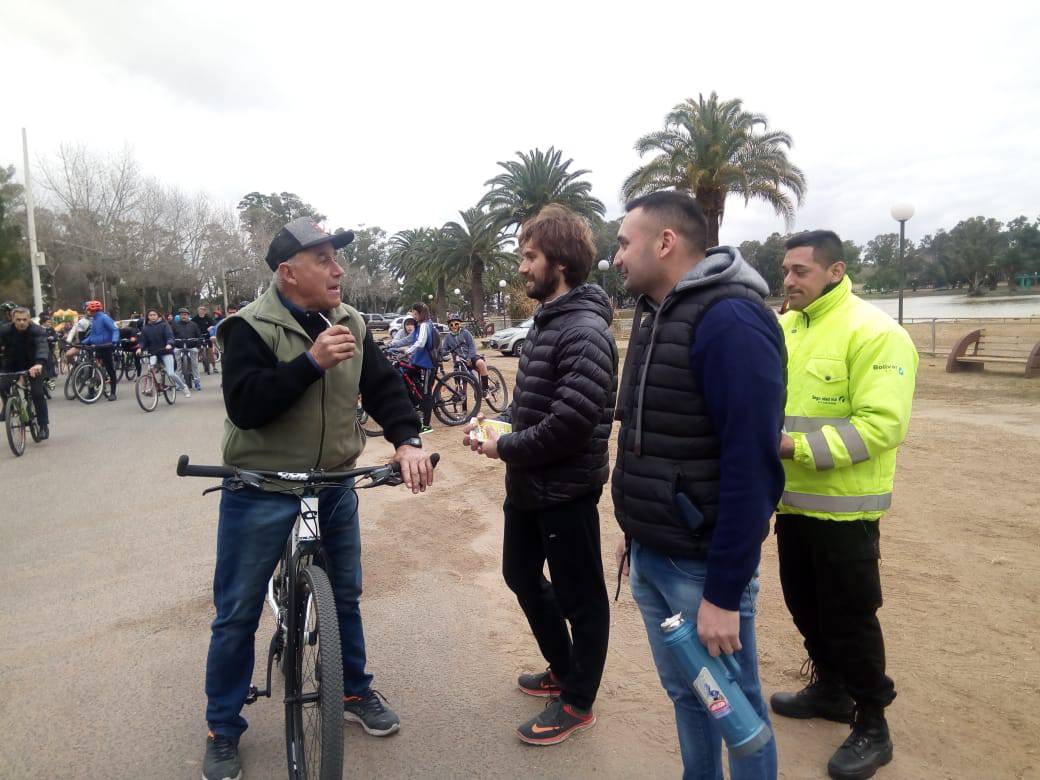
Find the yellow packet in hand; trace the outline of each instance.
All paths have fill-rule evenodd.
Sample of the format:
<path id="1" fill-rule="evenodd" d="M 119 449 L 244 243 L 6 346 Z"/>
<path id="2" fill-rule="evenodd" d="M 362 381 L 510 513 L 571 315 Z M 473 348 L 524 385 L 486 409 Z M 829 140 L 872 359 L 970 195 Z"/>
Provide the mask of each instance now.
<path id="1" fill-rule="evenodd" d="M 493 430 L 500 436 L 511 432 L 512 428 L 511 424 L 502 421 L 486 419 L 478 422 L 477 418 L 472 418 L 471 422 L 477 425 L 475 432 L 478 441 L 483 442 L 489 440 L 488 431 Z"/>

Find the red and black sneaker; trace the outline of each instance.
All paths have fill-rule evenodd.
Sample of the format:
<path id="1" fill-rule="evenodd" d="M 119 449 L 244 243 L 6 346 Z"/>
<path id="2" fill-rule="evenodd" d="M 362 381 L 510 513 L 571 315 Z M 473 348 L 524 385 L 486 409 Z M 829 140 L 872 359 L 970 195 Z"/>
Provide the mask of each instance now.
<path id="1" fill-rule="evenodd" d="M 537 697 L 559 697 L 561 693 L 561 683 L 549 668 L 545 672 L 523 674 L 518 677 L 518 687 L 523 693 Z"/>
<path id="2" fill-rule="evenodd" d="M 525 743 L 535 745 L 553 745 L 564 741 L 576 732 L 590 728 L 596 723 L 596 716 L 591 711 L 583 713 L 559 699 L 554 699 L 546 707 L 543 712 L 517 729 L 517 735 Z"/>

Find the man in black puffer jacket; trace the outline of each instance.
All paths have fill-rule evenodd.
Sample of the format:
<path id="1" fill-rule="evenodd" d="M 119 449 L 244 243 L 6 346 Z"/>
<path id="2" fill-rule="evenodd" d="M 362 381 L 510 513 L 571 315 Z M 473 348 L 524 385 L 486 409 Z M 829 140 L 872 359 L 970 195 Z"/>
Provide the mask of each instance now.
<path id="1" fill-rule="evenodd" d="M 601 559 L 598 501 L 608 474 L 608 444 L 617 389 L 618 354 L 610 329 L 613 308 L 601 287 L 584 283 L 597 253 L 586 220 L 560 206 L 551 205 L 523 226 L 520 236 L 520 274 L 526 279 L 527 295 L 541 302 L 523 347 L 510 414 L 513 432 L 481 442 L 467 435 L 466 443 L 490 458 L 500 458 L 507 464 L 503 564 L 504 580 L 517 597 L 549 668 L 543 673 L 520 675 L 519 688 L 532 696 L 559 697 L 539 715 L 518 728 L 518 737 L 530 744 L 553 745 L 596 723 L 592 709 L 605 663 L 609 626 L 609 606 Z M 542 575 L 547 560 L 552 583 Z"/>

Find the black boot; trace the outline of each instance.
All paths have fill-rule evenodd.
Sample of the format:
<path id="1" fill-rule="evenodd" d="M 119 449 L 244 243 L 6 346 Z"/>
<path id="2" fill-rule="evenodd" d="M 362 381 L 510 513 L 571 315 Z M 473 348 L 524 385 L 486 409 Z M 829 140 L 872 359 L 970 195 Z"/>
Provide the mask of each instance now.
<path id="1" fill-rule="evenodd" d="M 892 760 L 893 746 L 882 708 L 875 706 L 863 706 L 857 708 L 851 734 L 832 756 L 828 764 L 828 774 L 837 780 L 860 780 L 873 777 L 879 767 L 886 765 Z"/>
<path id="2" fill-rule="evenodd" d="M 810 660 L 807 664 L 809 679 L 808 685 L 796 693 L 783 692 L 774 694 L 770 700 L 771 707 L 774 713 L 781 716 L 802 719 L 818 717 L 837 722 L 852 723 L 854 702 L 834 674 L 818 668 Z M 802 667 L 804 675 L 806 667 Z"/>

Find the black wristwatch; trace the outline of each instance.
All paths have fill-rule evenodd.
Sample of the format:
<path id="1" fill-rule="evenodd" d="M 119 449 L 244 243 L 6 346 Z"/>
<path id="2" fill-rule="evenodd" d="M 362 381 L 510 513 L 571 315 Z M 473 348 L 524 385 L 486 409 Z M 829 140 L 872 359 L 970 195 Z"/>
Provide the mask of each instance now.
<path id="1" fill-rule="evenodd" d="M 411 446 L 417 448 L 422 448 L 422 442 L 421 438 L 417 437 L 411 437 L 401 442 L 397 445 L 398 447 L 406 445 Z"/>

